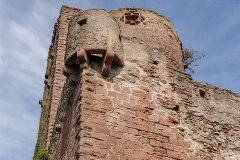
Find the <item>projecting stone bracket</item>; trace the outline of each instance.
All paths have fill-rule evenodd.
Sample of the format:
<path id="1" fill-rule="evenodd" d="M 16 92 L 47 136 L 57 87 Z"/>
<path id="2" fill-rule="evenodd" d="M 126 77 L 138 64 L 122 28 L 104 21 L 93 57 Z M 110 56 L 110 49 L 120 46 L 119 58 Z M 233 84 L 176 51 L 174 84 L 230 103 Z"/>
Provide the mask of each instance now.
<path id="1" fill-rule="evenodd" d="M 78 82 L 79 76 L 79 71 L 78 69 L 74 67 L 70 67 L 65 65 L 63 68 L 63 75 L 66 75 L 64 76 L 69 77 L 69 81 L 68 79 L 69 84 L 74 85 L 72 86 L 76 86 Z"/>
<path id="2" fill-rule="evenodd" d="M 68 77 L 70 77 L 69 80 L 71 84 L 75 85 L 76 82 L 77 84 L 78 76 L 78 72 L 79 72 L 76 68 L 76 63 L 80 65 L 79 66 L 78 69 L 82 70 L 82 69 L 90 67 L 89 66 L 89 60 L 88 55 L 94 54 L 98 54 L 102 55 L 102 65 L 101 74 L 105 76 L 108 76 L 110 73 L 111 69 L 111 65 L 113 61 L 118 65 L 122 67 L 123 65 L 124 67 L 123 59 L 116 54 L 112 49 L 110 49 L 106 46 L 100 46 L 92 45 L 90 46 L 85 46 L 79 49 L 71 54 L 69 54 L 65 61 L 65 66 L 63 70 L 63 74 Z"/>

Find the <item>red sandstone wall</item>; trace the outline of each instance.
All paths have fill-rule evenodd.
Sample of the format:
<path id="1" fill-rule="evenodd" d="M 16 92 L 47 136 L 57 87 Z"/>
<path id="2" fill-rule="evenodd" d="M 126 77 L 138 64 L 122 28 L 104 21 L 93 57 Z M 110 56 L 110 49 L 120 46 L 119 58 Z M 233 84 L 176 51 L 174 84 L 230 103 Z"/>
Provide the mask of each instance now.
<path id="1" fill-rule="evenodd" d="M 151 47 L 160 49 L 165 56 L 167 61 L 166 65 L 169 67 L 179 70 L 183 71 L 184 70 L 182 60 L 182 56 L 181 43 L 175 30 L 171 24 L 167 19 L 155 12 L 143 9 L 138 9 L 137 11 L 140 15 L 140 16 L 144 17 L 144 20 L 138 24 L 134 25 L 126 24 L 126 22 L 122 20 L 122 16 L 126 13 L 130 12 L 124 8 L 124 9 L 115 10 L 110 12 L 111 15 L 118 21 L 121 31 L 122 38 L 123 37 L 128 38 L 132 40 L 138 41 L 138 43 L 140 43 L 151 46 Z M 125 53 L 128 54 L 130 53 Z"/>
<path id="2" fill-rule="evenodd" d="M 189 75 L 176 71 L 172 70 L 168 76 L 163 76 L 159 79 L 149 77 L 133 83 L 119 76 L 106 78 L 102 77 L 94 68 L 92 69 L 83 71 L 77 87 L 72 89 L 72 100 L 67 102 L 67 106 L 64 110 L 65 102 L 59 109 L 56 126 L 62 126 L 54 132 L 51 144 L 51 157 L 54 159 L 151 159 L 165 159 L 169 160 L 180 159 L 187 159 L 191 160 L 198 159 L 237 159 L 239 155 L 238 147 L 239 143 L 239 116 L 237 111 L 240 105 L 240 97 L 231 93 L 212 86 L 192 81 Z M 205 97 L 199 94 L 199 87 L 206 92 Z M 222 100 L 217 101 L 215 100 L 222 95 Z M 159 84 L 152 87 L 157 81 Z M 117 72 L 117 68 L 111 72 Z M 228 96 L 228 100 L 223 98 Z M 147 82 L 151 79 L 150 83 Z"/>
<path id="3" fill-rule="evenodd" d="M 189 142 L 184 141 L 183 137 L 179 134 L 175 124 L 161 109 L 159 105 L 154 103 L 152 99 L 152 95 L 148 87 L 143 85 L 138 85 L 133 87 L 125 86 L 118 82 L 109 82 L 103 79 L 93 72 L 89 71 L 83 71 L 81 81 L 75 91 L 75 99 L 71 107 L 71 111 L 66 115 L 68 115 L 64 122 L 63 132 L 59 137 L 58 142 L 55 147 L 53 154 L 56 159 L 113 159 L 111 160 L 120 159 L 169 159 L 173 158 L 178 159 L 187 159 L 186 151 L 190 146 Z M 61 146 L 64 146 L 64 150 L 62 150 Z"/>
<path id="4" fill-rule="evenodd" d="M 54 75 L 52 87 L 52 92 L 50 106 L 49 117 L 48 121 L 49 121 L 48 125 L 47 138 L 47 147 L 49 144 L 52 133 L 58 107 L 61 96 L 62 89 L 65 82 L 66 78 L 62 73 L 62 69 L 64 65 L 64 61 L 66 44 L 66 40 L 68 29 L 68 23 L 72 16 L 78 13 L 80 9 L 76 9 L 65 6 L 63 6 L 60 12 L 60 15 L 56 24 L 55 25 L 53 44 L 53 50 L 55 54 L 55 60 L 54 58 L 55 63 L 54 68 Z"/>
<path id="5" fill-rule="evenodd" d="M 50 81 L 53 81 L 51 85 L 51 96 L 50 103 L 49 120 L 47 132 L 47 147 L 49 144 L 50 139 L 52 133 L 60 98 L 61 96 L 62 89 L 66 79 L 62 74 L 62 69 L 64 65 L 64 61 L 66 46 L 66 41 L 68 30 L 68 24 L 72 16 L 77 14 L 81 10 L 64 6 L 63 6 L 60 12 L 60 15 L 57 22 L 55 26 L 52 48 L 55 56 L 54 59 L 54 65 L 52 66 L 54 71 L 54 78 Z M 141 37 L 141 40 L 145 43 L 150 43 L 146 45 L 149 45 L 157 48 L 161 48 L 165 54 L 167 58 L 167 63 L 170 67 L 177 68 L 181 70 L 183 69 L 182 63 L 177 62 L 177 60 L 181 60 L 182 58 L 181 52 L 180 43 L 173 28 L 170 27 L 167 21 L 165 24 L 166 31 L 169 30 L 166 35 L 162 34 L 152 34 L 152 30 L 144 28 L 139 28 L 133 27 L 135 28 L 122 27 L 122 34 L 123 38 L 129 37 L 132 38 L 137 38 Z M 147 26 L 152 23 L 154 24 L 156 25 L 155 28 L 159 28 L 158 24 L 155 24 L 158 20 L 156 18 L 146 22 Z M 121 11 L 118 15 L 122 15 L 125 12 Z M 119 19 L 115 14 L 115 18 L 119 21 Z M 175 56 L 171 55 L 175 53 Z M 160 18 L 165 19 L 161 17 Z"/>
<path id="6" fill-rule="evenodd" d="M 174 30 L 166 20 L 160 24 L 166 27 L 160 28 L 158 38 L 163 39 L 160 43 L 154 40 L 154 30 L 150 30 L 132 26 L 128 28 L 126 24 L 119 24 L 122 34 L 121 40 L 123 45 L 125 66 L 121 67 L 113 64 L 109 77 L 100 76 L 101 59 L 97 58 L 90 60 L 89 68 L 80 71 L 77 86 L 71 86 L 67 83 L 61 83 L 61 89 L 57 92 L 58 100 L 54 95 L 59 105 L 54 104 L 51 112 L 52 116 L 50 124 L 55 122 L 52 135 L 49 134 L 48 143 L 51 138 L 49 149 L 49 159 L 59 160 L 70 159 L 161 159 L 169 160 L 184 159 L 194 160 L 195 159 L 238 159 L 240 154 L 239 147 L 240 130 L 239 126 L 240 120 L 239 109 L 240 103 L 240 99 L 239 95 L 233 93 L 210 85 L 193 81 L 190 75 L 183 72 L 180 51 L 181 47 L 180 42 Z M 159 26 L 154 19 L 148 19 L 149 27 L 152 21 L 153 28 Z M 120 18 L 123 12 L 110 12 L 115 17 Z M 141 10 L 142 14 L 150 15 L 155 13 L 147 11 Z M 136 32 L 136 36 L 130 33 Z M 138 32 L 145 35 L 137 35 Z M 59 61 L 64 57 L 60 56 Z M 59 66 L 63 65 L 62 61 Z"/>

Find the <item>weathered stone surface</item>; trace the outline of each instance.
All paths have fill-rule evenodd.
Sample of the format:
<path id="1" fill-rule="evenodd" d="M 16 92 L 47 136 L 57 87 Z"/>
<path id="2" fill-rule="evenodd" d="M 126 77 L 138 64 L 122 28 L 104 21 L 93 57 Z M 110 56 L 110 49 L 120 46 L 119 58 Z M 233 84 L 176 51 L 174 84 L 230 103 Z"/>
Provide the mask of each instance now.
<path id="1" fill-rule="evenodd" d="M 54 43 L 64 37 L 64 51 L 56 52 L 56 56 L 62 59 L 56 59 L 49 64 L 51 71 L 47 71 L 46 77 L 51 77 L 46 84 L 45 92 L 50 104 L 47 121 L 48 125 L 48 131 L 45 130 L 42 134 L 47 143 L 49 159 L 59 159 L 63 160 L 74 159 L 157 159 L 175 160 L 179 159 L 183 160 L 204 159 L 239 159 L 240 135 L 240 96 L 227 90 L 192 80 L 191 76 L 184 72 L 184 67 L 182 60 L 181 43 L 174 29 L 167 19 L 157 13 L 143 9 L 133 10 L 121 9 L 109 12 L 97 9 L 82 11 L 63 6 L 60 18 L 66 20 L 64 24 L 59 23 L 54 32 L 59 35 L 53 41 L 53 47 L 57 51 L 61 47 Z M 120 67 L 115 55 L 122 61 L 124 59 L 124 67 Z M 67 79 L 61 74 L 62 69 Z M 45 99 L 40 104 L 45 106 Z M 59 31 L 64 30 L 64 34 Z M 69 30 L 67 26 L 69 22 Z"/>
<path id="2" fill-rule="evenodd" d="M 90 61 L 89 54 L 96 55 L 94 56 L 102 57 L 102 67 L 101 74 L 105 76 L 109 75 L 111 69 L 111 65 L 113 61 L 120 66 L 124 66 L 123 57 L 123 51 L 122 44 L 120 38 L 120 31 L 119 27 L 117 23 L 112 16 L 108 15 L 110 14 L 104 10 L 98 9 L 91 9 L 89 10 L 81 11 L 70 20 L 68 28 L 68 32 L 66 48 L 65 59 L 65 65 L 70 66 L 76 65 L 80 65 L 80 69 L 87 68 Z"/>

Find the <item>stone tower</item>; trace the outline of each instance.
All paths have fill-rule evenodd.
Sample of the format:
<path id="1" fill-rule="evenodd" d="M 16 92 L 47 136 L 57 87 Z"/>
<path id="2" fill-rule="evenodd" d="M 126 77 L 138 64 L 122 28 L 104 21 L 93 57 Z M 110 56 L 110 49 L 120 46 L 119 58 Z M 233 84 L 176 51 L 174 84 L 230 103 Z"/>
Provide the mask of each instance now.
<path id="1" fill-rule="evenodd" d="M 101 9 L 84 10 L 63 6 L 60 15 L 54 27 L 54 33 L 49 51 L 48 64 L 45 79 L 45 87 L 43 100 L 39 101 L 42 108 L 36 154 L 47 147 L 47 156 L 49 160 L 107 159 L 111 160 L 124 159 L 162 159 L 167 160 L 222 159 L 240 159 L 240 98 L 238 94 L 207 84 L 194 81 L 189 74 L 185 73 L 184 68 L 181 42 L 175 30 L 167 19 L 155 12 L 143 9 L 131 8 L 125 8 L 108 12 Z"/>

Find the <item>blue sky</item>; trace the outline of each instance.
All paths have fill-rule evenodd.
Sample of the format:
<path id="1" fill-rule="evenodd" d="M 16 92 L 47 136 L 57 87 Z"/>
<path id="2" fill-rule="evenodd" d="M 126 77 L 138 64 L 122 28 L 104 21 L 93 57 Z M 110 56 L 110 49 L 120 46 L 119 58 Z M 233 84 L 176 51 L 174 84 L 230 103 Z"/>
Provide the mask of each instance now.
<path id="1" fill-rule="evenodd" d="M 134 6 L 140 8 L 144 8 L 156 11 L 170 20 L 178 33 L 184 47 L 190 47 L 206 55 L 203 59 L 196 63 L 200 66 L 192 68 L 195 70 L 193 78 L 198 81 L 204 82 L 240 93 L 240 0 L 221 1 L 217 0 L 196 0 L 192 1 L 188 0 L 130 0 L 100 0 L 96 1 L 92 0 L 80 0 L 76 1 L 72 0 L 61 0 L 55 1 L 43 0 L 39 1 L 29 0 L 20 1 L 16 0 L 2 0 L 0 3 L 0 85 L 1 83 L 0 95 L 0 159 L 5 160 L 28 160 L 32 157 L 37 136 L 40 113 L 40 106 L 37 101 L 42 99 L 44 84 L 44 77 L 49 46 L 51 42 L 53 27 L 59 15 L 61 4 L 83 9 L 96 8 L 103 8 L 109 11 L 115 9 Z"/>

